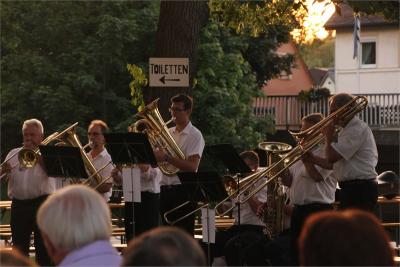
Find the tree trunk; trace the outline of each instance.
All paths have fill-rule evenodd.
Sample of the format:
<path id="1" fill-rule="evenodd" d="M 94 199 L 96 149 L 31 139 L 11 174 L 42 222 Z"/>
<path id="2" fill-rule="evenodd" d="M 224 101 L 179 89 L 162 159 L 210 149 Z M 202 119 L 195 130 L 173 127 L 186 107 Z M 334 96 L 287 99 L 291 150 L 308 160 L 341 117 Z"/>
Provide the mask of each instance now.
<path id="1" fill-rule="evenodd" d="M 160 11 L 156 41 L 156 47 L 154 57 L 189 58 L 189 87 L 149 87 L 144 90 L 144 98 L 146 105 L 156 98 L 160 98 L 159 105 L 159 109 L 164 118 L 169 118 L 168 109 L 171 97 L 179 93 L 192 94 L 193 79 L 196 73 L 196 49 L 203 26 L 207 23 L 208 17 L 208 6 L 206 1 L 161 1 Z"/>

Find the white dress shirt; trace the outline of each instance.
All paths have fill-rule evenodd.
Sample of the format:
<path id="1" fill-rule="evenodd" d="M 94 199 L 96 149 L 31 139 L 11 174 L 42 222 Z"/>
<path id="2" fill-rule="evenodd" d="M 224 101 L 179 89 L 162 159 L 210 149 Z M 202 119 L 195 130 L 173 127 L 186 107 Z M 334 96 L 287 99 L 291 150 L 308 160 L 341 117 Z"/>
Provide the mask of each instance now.
<path id="1" fill-rule="evenodd" d="M 289 171 L 292 176 L 292 181 L 291 185 L 289 189 L 289 193 L 291 204 L 298 205 L 304 205 L 314 203 L 320 203 L 329 204 L 333 203 L 335 199 L 335 195 L 337 180 L 333 170 L 324 169 L 316 165 L 314 165 L 323 178 L 323 180 L 318 182 L 311 178 L 306 169 L 302 161 L 300 160 L 289 167 Z M 319 146 L 313 150 L 312 153 L 317 156 L 324 156 L 324 146 Z"/>
<path id="2" fill-rule="evenodd" d="M 201 133 L 190 121 L 187 126 L 180 132 L 177 131 L 175 126 L 169 129 L 172 136 L 181 150 L 185 156 L 187 158 L 193 155 L 199 155 L 201 158 L 205 144 L 205 142 Z M 162 174 L 161 181 L 160 185 L 177 185 L 181 183 L 177 175 L 173 176 L 169 176 Z"/>
<path id="3" fill-rule="evenodd" d="M 266 225 L 265 224 L 256 213 L 256 212 L 252 210 L 250 206 L 249 201 L 246 202 L 240 205 L 240 224 L 258 225 L 262 226 Z M 264 188 L 254 195 L 255 198 L 262 203 L 265 203 L 267 200 L 267 186 L 264 187 Z M 235 219 L 235 224 L 238 224 L 238 209 L 236 206 L 233 210 L 233 216 Z M 259 180 L 253 188 L 253 189 L 257 187 L 266 181 L 264 178 Z M 247 198 L 246 197 L 246 196 L 242 194 L 241 199 Z M 234 205 L 234 202 L 232 202 L 232 205 Z"/>
<path id="4" fill-rule="evenodd" d="M 162 172 L 158 169 L 160 168 L 155 168 L 149 167 L 149 169 L 145 172 L 141 172 L 141 191 L 143 192 L 160 193 L 160 183 Z"/>
<path id="5" fill-rule="evenodd" d="M 31 199 L 36 198 L 43 195 L 50 194 L 55 191 L 55 182 L 54 178 L 48 177 L 42 167 L 38 162 L 33 168 L 26 168 L 19 165 L 18 155 L 15 156 L 10 159 L 10 158 L 14 153 L 18 153 L 23 147 L 12 149 L 7 155 L 5 160 L 9 160 L 10 167 L 15 166 L 11 171 L 9 176 L 8 187 L 8 195 L 11 199 L 15 198 L 21 200 Z"/>
<path id="6" fill-rule="evenodd" d="M 100 172 L 97 172 L 102 176 L 103 180 L 108 178 L 111 177 L 111 173 L 114 167 L 112 163 L 110 163 L 112 160 L 110 155 L 106 149 L 104 147 L 103 151 L 94 158 L 93 158 L 89 152 L 87 155 L 89 159 L 92 163 L 96 170 L 97 170 L 103 168 Z M 104 198 L 108 201 L 112 194 L 112 187 L 109 191 L 103 194 Z M 105 183 L 113 183 L 113 178 L 111 178 Z M 108 165 L 104 168 L 103 167 L 106 165 Z"/>
<path id="7" fill-rule="evenodd" d="M 343 158 L 334 164 L 334 169 L 338 177 L 339 181 L 344 181 L 360 179 L 368 179 L 375 178 L 377 175 L 375 169 L 378 159 L 377 147 L 371 130 L 365 122 L 361 121 L 358 117 L 354 117 L 342 130 L 338 135 L 338 142 L 330 144 L 334 150 L 338 152 Z"/>

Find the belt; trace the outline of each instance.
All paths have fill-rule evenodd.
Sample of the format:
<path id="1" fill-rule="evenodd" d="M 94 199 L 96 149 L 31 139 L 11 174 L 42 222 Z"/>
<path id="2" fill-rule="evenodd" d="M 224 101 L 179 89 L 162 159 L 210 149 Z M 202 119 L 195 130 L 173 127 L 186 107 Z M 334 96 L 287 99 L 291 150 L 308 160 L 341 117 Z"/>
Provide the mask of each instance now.
<path id="1" fill-rule="evenodd" d="M 31 199 L 21 199 L 23 200 L 14 198 L 11 200 L 15 203 L 22 204 L 31 204 L 38 203 L 45 200 L 49 195 L 47 194 L 45 195 L 44 195 Z"/>
<path id="2" fill-rule="evenodd" d="M 364 183 L 368 183 L 375 182 L 376 179 L 374 178 L 370 178 L 372 179 L 356 179 L 343 181 L 339 182 L 339 185 L 342 186 L 354 185 Z"/>

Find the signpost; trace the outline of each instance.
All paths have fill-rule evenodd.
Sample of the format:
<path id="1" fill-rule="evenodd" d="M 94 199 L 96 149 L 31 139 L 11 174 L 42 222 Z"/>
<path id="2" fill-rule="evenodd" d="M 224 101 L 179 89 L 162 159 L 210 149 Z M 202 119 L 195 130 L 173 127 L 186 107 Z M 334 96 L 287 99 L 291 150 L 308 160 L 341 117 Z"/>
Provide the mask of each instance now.
<path id="1" fill-rule="evenodd" d="M 150 87 L 189 87 L 189 58 L 149 58 L 149 65 Z"/>

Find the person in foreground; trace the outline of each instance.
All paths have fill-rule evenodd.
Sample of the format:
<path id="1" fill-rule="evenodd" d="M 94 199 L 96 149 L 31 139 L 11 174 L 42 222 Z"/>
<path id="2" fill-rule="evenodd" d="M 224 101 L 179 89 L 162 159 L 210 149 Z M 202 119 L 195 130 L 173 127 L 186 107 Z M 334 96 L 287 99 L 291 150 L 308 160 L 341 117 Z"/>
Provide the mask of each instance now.
<path id="1" fill-rule="evenodd" d="M 127 248 L 124 252 L 122 264 L 121 266 L 206 266 L 206 261 L 205 256 L 200 246 L 195 239 L 181 229 L 174 227 L 158 227 L 140 235 L 129 243 Z"/>
<path id="2" fill-rule="evenodd" d="M 8 250 L 0 248 L 0 266 L 4 267 L 13 266 L 30 266 L 34 267 L 39 266 L 34 262 L 29 259 L 29 258 L 22 254 L 17 250 Z"/>
<path id="3" fill-rule="evenodd" d="M 37 219 L 38 225 L 43 237 L 45 245 L 49 255 L 55 264 L 59 266 L 107 266 L 111 267 L 120 265 L 121 259 L 117 251 L 112 246 L 109 240 L 111 235 L 111 218 L 109 209 L 103 197 L 97 192 L 87 186 L 79 185 L 71 185 L 57 191 L 47 199 L 39 209 Z"/>
<path id="4" fill-rule="evenodd" d="M 301 234 L 299 241 L 299 249 L 301 266 L 394 266 L 394 252 L 389 243 L 389 238 L 377 218 L 369 212 L 353 209 L 349 209 L 341 212 L 333 211 L 326 211 L 312 215 L 307 219 Z"/>

